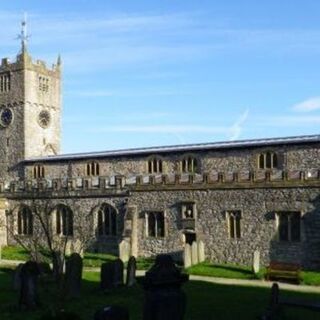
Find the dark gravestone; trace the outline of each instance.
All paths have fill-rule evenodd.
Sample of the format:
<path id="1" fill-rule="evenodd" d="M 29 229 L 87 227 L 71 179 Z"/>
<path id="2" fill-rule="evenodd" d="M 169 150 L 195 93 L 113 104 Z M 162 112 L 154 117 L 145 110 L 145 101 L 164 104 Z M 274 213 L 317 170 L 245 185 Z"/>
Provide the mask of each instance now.
<path id="1" fill-rule="evenodd" d="M 134 256 L 131 256 L 129 259 L 127 267 L 126 282 L 126 286 L 133 286 L 136 282 L 136 260 Z"/>
<path id="2" fill-rule="evenodd" d="M 43 275 L 47 275 L 52 274 L 52 271 L 49 263 L 45 262 L 40 262 L 39 264 L 38 262 L 39 269 L 41 274 Z"/>
<path id="3" fill-rule="evenodd" d="M 123 281 L 124 265 L 121 259 L 115 259 L 117 260 L 113 261 L 114 269 L 114 280 L 113 284 L 114 288 L 116 288 L 124 285 Z"/>
<path id="4" fill-rule="evenodd" d="M 175 265 L 171 256 L 169 255 L 158 255 L 154 264 L 148 272 L 142 282 L 145 292 L 145 297 L 143 315 L 143 320 L 183 320 L 186 307 L 186 295 L 181 289 L 181 285 L 188 280 L 189 276 L 186 274 L 182 274 L 180 270 Z"/>
<path id="5" fill-rule="evenodd" d="M 97 311 L 94 316 L 94 320 L 129 320 L 129 314 L 127 309 L 123 307 L 117 306 L 107 306 L 102 309 Z"/>
<path id="6" fill-rule="evenodd" d="M 28 310 L 35 309 L 38 304 L 38 295 L 37 290 L 38 282 L 38 278 L 40 271 L 37 263 L 32 261 L 27 261 L 22 267 L 20 275 L 21 280 L 21 284 L 19 302 L 19 308 L 25 308 Z"/>
<path id="7" fill-rule="evenodd" d="M 67 296 L 72 298 L 81 296 L 80 295 L 81 284 L 82 276 L 82 272 L 83 264 L 82 259 L 80 255 L 76 253 L 73 253 L 69 258 L 66 263 L 65 285 L 66 291 Z"/>
<path id="8" fill-rule="evenodd" d="M 108 263 L 104 263 L 101 265 L 100 280 L 100 288 L 103 290 L 109 290 L 113 288 L 114 276 L 114 269 L 113 262 L 106 262 Z"/>
<path id="9" fill-rule="evenodd" d="M 22 263 L 18 265 L 14 271 L 13 276 L 13 289 L 16 291 L 20 291 L 21 285 L 21 271 L 24 264 L 22 264 Z"/>

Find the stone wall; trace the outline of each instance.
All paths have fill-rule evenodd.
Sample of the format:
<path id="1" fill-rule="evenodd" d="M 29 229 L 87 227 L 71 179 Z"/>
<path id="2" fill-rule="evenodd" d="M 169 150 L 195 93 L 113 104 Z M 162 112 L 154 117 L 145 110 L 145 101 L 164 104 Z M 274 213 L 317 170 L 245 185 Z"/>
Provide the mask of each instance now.
<path id="1" fill-rule="evenodd" d="M 138 206 L 139 216 L 139 255 L 146 256 L 164 252 L 180 252 L 184 245 L 182 234 L 186 231 L 181 228 L 181 216 L 179 203 L 184 200 L 192 200 L 196 202 L 197 210 L 197 218 L 195 226 L 197 238 L 205 242 L 206 255 L 209 260 L 221 263 L 236 263 L 250 265 L 254 250 L 260 250 L 262 263 L 266 264 L 271 260 L 276 260 L 300 263 L 307 267 L 320 264 L 320 250 L 315 250 L 320 244 L 320 237 L 316 232 L 320 224 L 320 207 L 319 188 L 311 189 L 294 188 L 292 189 L 259 189 L 231 190 L 181 191 L 141 192 L 133 193 L 129 203 Z M 278 242 L 275 215 L 276 211 L 300 211 L 303 216 L 302 221 L 301 242 Z M 164 239 L 147 238 L 145 230 L 145 212 L 164 210 L 166 214 L 166 235 Z M 226 214 L 227 210 L 241 210 L 241 239 L 230 239 L 227 226 Z"/>
<path id="2" fill-rule="evenodd" d="M 187 155 L 192 155 L 198 160 L 198 173 L 225 172 L 254 171 L 258 170 L 258 154 L 273 150 L 278 156 L 278 160 L 279 164 L 277 169 L 282 170 L 303 170 L 319 168 L 320 164 L 320 144 L 315 145 L 291 146 L 282 147 L 264 148 L 259 147 L 248 149 L 240 149 L 217 151 L 186 153 L 183 154 L 172 152 L 168 155 L 159 157 L 163 160 L 163 174 L 171 174 L 181 172 L 180 160 Z M 148 174 L 147 161 L 153 155 L 147 155 L 143 156 L 126 156 L 113 158 L 109 157 L 103 158 L 80 160 L 49 162 L 42 162 L 46 169 L 46 178 L 56 178 L 64 176 L 73 177 L 82 177 L 86 175 L 86 164 L 91 161 L 98 161 L 100 168 L 100 176 L 122 175 L 127 177 Z M 31 177 L 34 163 L 31 163 L 26 166 L 26 176 Z"/>

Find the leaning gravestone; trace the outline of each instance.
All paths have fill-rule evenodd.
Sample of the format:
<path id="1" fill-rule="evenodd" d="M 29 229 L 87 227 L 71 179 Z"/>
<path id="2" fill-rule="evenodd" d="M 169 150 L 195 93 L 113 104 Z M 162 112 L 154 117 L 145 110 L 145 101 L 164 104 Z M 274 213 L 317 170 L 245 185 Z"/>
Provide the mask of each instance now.
<path id="1" fill-rule="evenodd" d="M 37 290 L 38 284 L 38 277 L 40 272 L 37 263 L 33 261 L 28 261 L 22 266 L 20 275 L 21 281 L 20 293 L 19 300 L 19 307 L 24 308 L 28 310 L 35 309 L 38 304 L 38 294 Z"/>
<path id="2" fill-rule="evenodd" d="M 124 269 L 124 265 L 121 259 L 117 259 L 113 262 L 114 272 L 114 276 L 113 287 L 116 288 L 123 285 L 123 279 Z"/>
<path id="3" fill-rule="evenodd" d="M 130 254 L 130 245 L 128 241 L 126 240 L 124 240 L 120 242 L 119 247 L 119 257 L 123 262 L 127 262 L 129 260 Z"/>
<path id="4" fill-rule="evenodd" d="M 198 243 L 198 262 L 200 263 L 204 261 L 205 261 L 205 252 L 203 240 L 202 242 L 201 239 Z"/>
<path id="5" fill-rule="evenodd" d="M 197 242 L 194 241 L 191 246 L 191 259 L 192 265 L 198 264 L 199 263 L 198 256 L 198 247 Z"/>
<path id="6" fill-rule="evenodd" d="M 127 267 L 126 282 L 126 286 L 131 287 L 129 286 L 133 286 L 136 282 L 136 260 L 134 256 L 131 256 L 129 259 Z"/>
<path id="7" fill-rule="evenodd" d="M 109 290 L 113 288 L 114 270 L 113 262 L 107 262 L 102 264 L 101 263 L 100 282 L 100 288 L 103 290 Z"/>
<path id="8" fill-rule="evenodd" d="M 175 265 L 171 256 L 169 255 L 158 255 L 154 264 L 149 271 L 147 271 L 142 283 L 145 291 L 145 298 L 143 314 L 143 320 L 183 320 L 186 307 L 186 295 L 181 289 L 181 285 L 188 280 L 189 276 L 186 274 L 182 274 L 180 270 Z"/>
<path id="9" fill-rule="evenodd" d="M 21 287 L 21 271 L 24 264 L 22 264 L 22 263 L 18 265 L 14 271 L 13 278 L 13 288 L 15 291 L 19 291 Z"/>
<path id="10" fill-rule="evenodd" d="M 185 244 L 184 253 L 184 267 L 187 268 L 191 266 L 192 265 L 191 254 L 191 246 L 187 243 Z"/>
<path id="11" fill-rule="evenodd" d="M 83 264 L 81 256 L 77 253 L 73 253 L 69 258 L 66 263 L 65 285 L 66 292 L 68 297 L 79 297 L 80 295 L 82 272 Z"/>
<path id="12" fill-rule="evenodd" d="M 260 251 L 256 250 L 255 252 L 254 250 L 253 258 L 253 262 L 252 269 L 255 275 L 256 274 L 260 271 Z"/>
<path id="13" fill-rule="evenodd" d="M 94 316 L 94 320 L 129 320 L 129 314 L 127 309 L 123 307 L 117 306 L 107 306 L 97 311 L 96 312 Z"/>

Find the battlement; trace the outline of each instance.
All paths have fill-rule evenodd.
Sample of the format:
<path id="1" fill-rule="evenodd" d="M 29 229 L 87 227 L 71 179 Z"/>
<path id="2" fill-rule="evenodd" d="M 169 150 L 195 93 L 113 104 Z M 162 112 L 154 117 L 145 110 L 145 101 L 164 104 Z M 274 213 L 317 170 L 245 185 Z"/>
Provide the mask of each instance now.
<path id="1" fill-rule="evenodd" d="M 126 177 L 119 175 L 108 177 L 86 177 L 59 179 L 40 179 L 5 182 L 0 182 L 0 193 L 34 193 L 68 191 L 90 191 L 99 190 L 103 193 L 103 189 L 107 193 L 111 191 L 124 190 L 140 191 L 145 190 L 192 189 L 209 189 L 273 187 L 320 186 L 320 169 L 313 169 L 306 171 L 275 171 L 255 172 L 251 171 L 241 172 L 222 172 L 198 174 L 151 175 Z"/>
<path id="2" fill-rule="evenodd" d="M 4 58 L 1 59 L 0 72 L 11 71 L 12 71 L 23 68 L 30 68 L 43 73 L 49 72 L 52 73 L 60 72 L 61 62 L 61 58 L 59 57 L 57 58 L 57 62 L 50 67 L 48 67 L 45 61 L 37 59 L 38 60 L 33 60 L 31 56 L 26 52 L 24 52 L 17 55 L 16 60 L 11 62 L 9 58 L 8 57 Z"/>

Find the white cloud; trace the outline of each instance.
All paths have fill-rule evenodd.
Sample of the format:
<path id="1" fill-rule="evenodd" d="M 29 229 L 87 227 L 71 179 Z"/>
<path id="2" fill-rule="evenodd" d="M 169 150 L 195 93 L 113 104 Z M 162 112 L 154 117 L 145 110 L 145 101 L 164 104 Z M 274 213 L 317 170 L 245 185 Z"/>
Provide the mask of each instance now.
<path id="1" fill-rule="evenodd" d="M 317 110 L 320 110 L 320 97 L 313 97 L 306 100 L 295 105 L 294 105 L 292 109 L 295 111 L 302 112 L 309 112 Z"/>
<path id="2" fill-rule="evenodd" d="M 230 128 L 230 140 L 235 140 L 239 139 L 243 129 L 243 125 L 247 119 L 249 114 L 249 109 L 246 109 L 236 121 Z"/>

